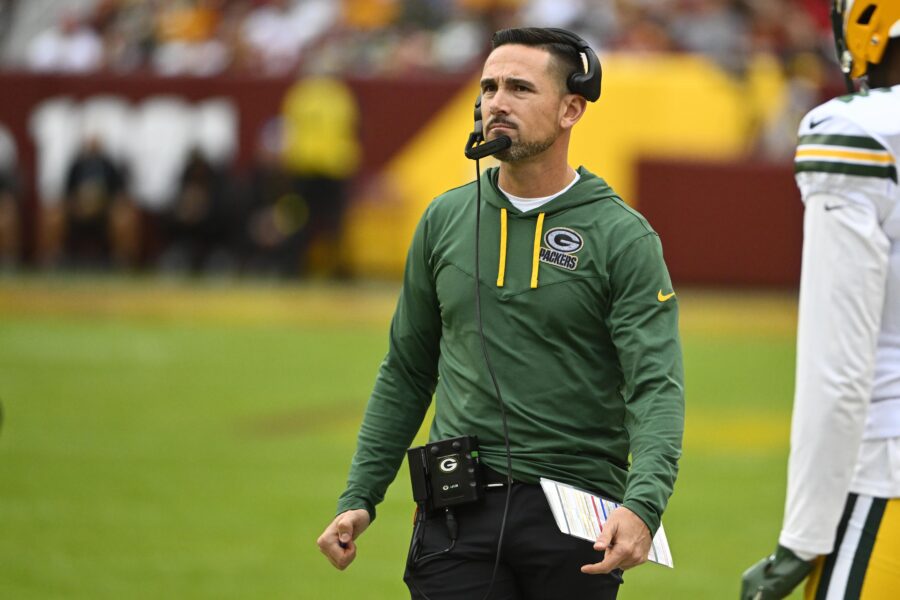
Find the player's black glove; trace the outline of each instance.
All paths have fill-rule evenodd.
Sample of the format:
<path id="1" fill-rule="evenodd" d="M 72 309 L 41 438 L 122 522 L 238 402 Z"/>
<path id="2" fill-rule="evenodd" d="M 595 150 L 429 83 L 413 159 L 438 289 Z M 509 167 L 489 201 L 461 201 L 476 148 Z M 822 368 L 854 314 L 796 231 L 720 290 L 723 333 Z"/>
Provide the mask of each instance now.
<path id="1" fill-rule="evenodd" d="M 767 557 L 758 562 L 744 572 L 742 577 L 741 600 L 779 600 L 788 596 L 796 586 L 806 578 L 812 569 L 814 563 L 801 559 L 790 550 L 778 544 L 774 554 Z"/>

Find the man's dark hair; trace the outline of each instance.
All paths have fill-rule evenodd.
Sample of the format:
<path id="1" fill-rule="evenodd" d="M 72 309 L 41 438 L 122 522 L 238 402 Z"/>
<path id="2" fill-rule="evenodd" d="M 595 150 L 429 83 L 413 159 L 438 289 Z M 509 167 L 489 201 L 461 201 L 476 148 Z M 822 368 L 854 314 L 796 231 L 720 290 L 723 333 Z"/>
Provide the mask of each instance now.
<path id="1" fill-rule="evenodd" d="M 558 75 L 563 90 L 568 91 L 567 79 L 572 73 L 584 73 L 584 67 L 580 52 L 575 46 L 572 39 L 560 33 L 545 28 L 527 27 L 498 30 L 492 37 L 492 49 L 509 44 L 516 44 L 540 48 L 548 52 L 552 58 L 550 67 Z"/>

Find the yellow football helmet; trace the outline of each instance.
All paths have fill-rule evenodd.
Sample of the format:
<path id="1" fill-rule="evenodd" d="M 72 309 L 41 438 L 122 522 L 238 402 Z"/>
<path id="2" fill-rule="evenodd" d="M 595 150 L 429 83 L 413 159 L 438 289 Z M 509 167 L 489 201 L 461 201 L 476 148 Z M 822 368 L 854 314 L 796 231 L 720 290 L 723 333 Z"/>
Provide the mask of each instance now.
<path id="1" fill-rule="evenodd" d="M 900 37 L 900 0 L 834 0 L 832 8 L 832 21 L 836 39 L 839 62 L 844 73 L 851 78 L 857 78 L 866 74 L 868 64 L 878 64 L 882 58 L 890 37 Z"/>

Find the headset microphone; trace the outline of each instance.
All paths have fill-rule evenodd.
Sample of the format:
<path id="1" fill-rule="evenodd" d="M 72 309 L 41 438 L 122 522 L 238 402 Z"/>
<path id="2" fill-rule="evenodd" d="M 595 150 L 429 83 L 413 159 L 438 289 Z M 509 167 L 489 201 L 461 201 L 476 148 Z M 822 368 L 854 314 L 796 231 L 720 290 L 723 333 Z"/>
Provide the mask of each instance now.
<path id="1" fill-rule="evenodd" d="M 503 135 L 489 142 L 479 143 L 484 141 L 483 128 L 483 123 L 481 109 L 481 96 L 479 95 L 476 101 L 474 111 L 474 129 L 470 134 L 465 147 L 465 156 L 472 160 L 479 160 L 497 153 L 510 147 L 512 143 L 510 136 Z"/>

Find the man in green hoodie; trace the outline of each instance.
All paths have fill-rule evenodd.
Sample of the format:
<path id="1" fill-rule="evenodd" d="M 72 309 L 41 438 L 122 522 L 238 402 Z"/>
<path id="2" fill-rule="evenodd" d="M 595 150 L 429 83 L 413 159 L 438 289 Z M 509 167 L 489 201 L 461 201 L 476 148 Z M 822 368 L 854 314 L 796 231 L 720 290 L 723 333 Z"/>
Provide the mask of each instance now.
<path id="1" fill-rule="evenodd" d="M 575 35 L 550 29 L 524 28 L 496 32 L 481 82 L 485 140 L 507 135 L 512 146 L 496 155 L 501 165 L 482 174 L 479 268 L 484 339 L 502 396 L 507 421 L 504 425 L 493 382 L 483 354 L 474 301 L 476 182 L 448 191 L 430 204 L 416 229 L 407 260 L 402 290 L 391 326 L 389 350 L 379 372 L 363 421 L 345 492 L 339 498 L 337 514 L 317 542 L 334 567 L 345 569 L 355 557 L 358 537 L 367 528 L 435 396 L 435 412 L 430 440 L 477 435 L 488 480 L 502 484 L 487 490 L 482 501 L 457 508 L 458 534 L 452 549 L 423 564 L 408 564 L 405 579 L 414 598 L 478 599 L 490 591 L 492 599 L 547 598 L 615 598 L 623 570 L 644 562 L 675 482 L 683 429 L 683 371 L 677 327 L 677 303 L 657 235 L 642 216 L 627 206 L 605 182 L 582 167 L 574 169 L 567 163 L 570 133 L 585 112 L 586 99 L 571 76 L 585 74 Z M 560 533 L 538 481 L 543 476 L 620 501 L 595 545 Z M 448 548 L 450 537 L 439 515 L 428 515 L 420 544 L 426 553 Z M 501 521 L 506 528 L 499 548 Z"/>

